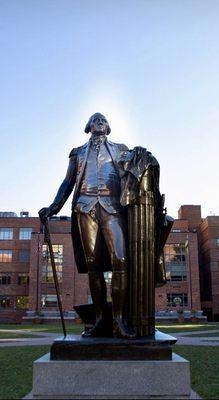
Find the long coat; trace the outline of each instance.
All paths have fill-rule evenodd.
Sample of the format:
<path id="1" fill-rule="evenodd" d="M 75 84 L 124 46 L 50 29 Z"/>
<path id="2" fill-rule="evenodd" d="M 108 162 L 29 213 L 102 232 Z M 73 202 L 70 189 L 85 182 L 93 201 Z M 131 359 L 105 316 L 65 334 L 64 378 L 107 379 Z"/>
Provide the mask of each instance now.
<path id="1" fill-rule="evenodd" d="M 135 150 L 130 150 L 123 144 L 114 143 L 106 140 L 106 145 L 110 154 L 115 167 L 121 179 L 121 191 L 120 202 L 124 209 L 124 215 L 127 211 L 125 207 L 133 204 L 135 199 L 136 189 L 143 173 L 149 165 L 153 168 L 155 192 L 157 207 L 156 213 L 157 215 L 157 234 L 161 229 L 161 237 L 166 238 L 169 232 L 170 228 L 166 229 L 161 222 L 162 216 L 162 199 L 159 190 L 159 165 L 157 161 L 145 148 L 140 157 Z M 71 232 L 75 259 L 77 267 L 79 273 L 87 273 L 87 267 L 79 230 L 77 215 L 74 211 L 75 204 L 86 164 L 91 141 L 90 140 L 82 146 L 74 149 L 70 152 L 68 169 L 65 177 L 51 206 L 56 215 L 64 204 L 74 189 L 72 204 Z M 158 252 L 157 257 L 157 263 L 155 263 L 155 280 L 157 285 L 161 285 L 165 283 L 165 271 L 163 262 L 158 262 L 160 254 L 162 258 L 163 245 Z M 102 254 L 101 259 L 103 260 L 102 271 L 107 271 L 111 270 L 110 259 L 105 243 L 104 238 L 100 241 L 103 243 L 101 248 Z M 165 241 L 164 239 L 163 246 Z M 127 236 L 128 239 L 128 231 Z"/>
<path id="2" fill-rule="evenodd" d="M 74 149 L 70 152 L 68 169 L 65 177 L 51 206 L 56 215 L 64 204 L 74 189 L 72 205 L 71 232 L 75 259 L 77 267 L 79 273 L 87 273 L 87 268 L 84 253 L 80 237 L 77 215 L 74 211 L 75 204 L 86 164 L 89 150 L 92 141 L 90 140 L 82 146 Z M 106 139 L 106 145 L 118 174 L 122 178 L 124 172 L 122 168 L 121 160 L 125 159 L 129 151 L 125 145 L 111 142 Z M 104 240 L 100 243 L 103 243 L 102 249 L 103 257 L 100 258 L 103 260 L 103 271 L 111 270 L 109 255 Z"/>

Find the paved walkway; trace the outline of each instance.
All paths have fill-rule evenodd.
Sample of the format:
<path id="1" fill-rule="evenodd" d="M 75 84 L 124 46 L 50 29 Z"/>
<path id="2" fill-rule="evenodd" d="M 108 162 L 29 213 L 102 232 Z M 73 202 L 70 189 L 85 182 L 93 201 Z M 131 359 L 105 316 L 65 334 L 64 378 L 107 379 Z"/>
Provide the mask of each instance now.
<path id="1" fill-rule="evenodd" d="M 171 334 L 177 338 L 177 345 L 185 345 L 206 346 L 219 346 L 219 329 L 214 329 L 216 330 L 205 330 L 185 332 L 175 333 Z M 206 336 L 196 337 L 195 335 L 199 334 L 203 335 L 206 334 L 212 334 L 218 333 L 218 336 Z M 194 336 L 195 337 L 189 336 L 193 334 L 194 334 Z"/>
<path id="2" fill-rule="evenodd" d="M 30 338 L 12 338 L 0 339 L 0 347 L 20 346 L 51 345 L 55 338 L 63 336 L 61 333 L 39 332 L 34 332 L 30 330 L 18 330 L 0 329 L 0 333 L 3 332 L 11 332 L 16 333 L 20 335 L 24 334 L 31 334 L 31 333 L 35 336 L 39 336 L 37 339 L 36 337 Z M 202 330 L 198 331 L 194 331 L 175 333 L 171 333 L 169 334 L 177 338 L 177 345 L 184 345 L 207 346 L 219 346 L 219 328 L 214 330 L 208 330 L 204 331 Z M 189 336 L 193 334 L 200 334 L 204 334 L 208 334 L 213 333 L 213 334 L 218 333 L 218 336 L 195 337 Z"/>
<path id="3" fill-rule="evenodd" d="M 0 347 L 22 346 L 26 346 L 51 345 L 53 342 L 55 338 L 60 337 L 63 335 L 60 333 L 41 332 L 37 332 L 29 330 L 14 330 L 0 329 L 0 333 L 3 332 L 11 332 L 16 333 L 20 335 L 24 334 L 32 334 L 35 336 L 39 336 L 39 338 L 34 337 L 32 338 L 15 338 L 9 339 L 11 338 L 0 339 Z"/>

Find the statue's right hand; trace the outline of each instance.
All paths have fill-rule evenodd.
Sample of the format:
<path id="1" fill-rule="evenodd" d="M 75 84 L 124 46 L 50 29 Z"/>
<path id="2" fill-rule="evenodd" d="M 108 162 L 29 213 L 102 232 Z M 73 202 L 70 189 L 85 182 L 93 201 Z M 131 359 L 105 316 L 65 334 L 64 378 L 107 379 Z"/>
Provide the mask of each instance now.
<path id="1" fill-rule="evenodd" d="M 53 213 L 50 207 L 45 207 L 41 209 L 40 209 L 39 213 L 38 211 L 39 217 L 40 219 L 43 224 L 45 223 L 48 218 L 49 217 L 53 215 Z"/>

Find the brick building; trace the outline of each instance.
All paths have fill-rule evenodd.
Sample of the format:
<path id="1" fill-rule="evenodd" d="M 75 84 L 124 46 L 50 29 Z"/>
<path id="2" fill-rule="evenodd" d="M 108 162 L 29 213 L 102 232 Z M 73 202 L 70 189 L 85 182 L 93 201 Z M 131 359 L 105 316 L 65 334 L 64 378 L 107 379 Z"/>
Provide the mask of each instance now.
<path id="1" fill-rule="evenodd" d="M 185 310 L 194 310 L 198 311 L 201 309 L 200 298 L 199 268 L 197 232 L 189 227 L 189 220 L 181 218 L 174 221 L 172 229 L 165 246 L 165 258 L 167 277 L 167 284 L 160 288 L 156 289 L 155 306 L 156 311 L 168 311 L 175 310 L 177 302 Z"/>
<path id="2" fill-rule="evenodd" d="M 47 247 L 44 243 L 44 236 L 41 230 L 41 226 L 39 218 L 29 217 L 27 213 L 22 213 L 19 218 L 13 213 L 0 213 L 0 321 L 11 322 L 18 322 L 25 315 L 27 310 L 35 312 L 42 311 L 52 311 L 57 310 L 57 300 L 52 275 L 52 271 Z M 70 218 L 66 217 L 58 217 L 50 221 L 50 227 L 51 235 L 63 306 L 63 310 L 66 311 L 66 315 L 73 310 L 73 305 L 87 302 L 89 298 L 89 291 L 87 281 L 87 275 L 78 275 L 74 260 L 70 231 L 71 227 Z"/>
<path id="3" fill-rule="evenodd" d="M 201 289 L 201 305 L 205 315 L 207 315 L 209 320 L 219 321 L 219 216 L 209 216 L 203 219 L 199 227 L 198 231 L 199 239 L 199 261 L 200 265 Z"/>
<path id="4" fill-rule="evenodd" d="M 166 311 L 175 310 L 177 301 L 186 310 L 201 310 L 200 298 L 199 265 L 202 278 L 202 305 L 206 311 L 212 310 L 211 315 L 218 314 L 218 291 L 219 239 L 219 217 L 208 217 L 202 220 L 200 206 L 182 206 L 179 211 L 179 219 L 175 220 L 165 248 L 165 256 L 168 281 L 165 286 L 156 290 L 156 311 Z M 34 218 L 23 212 L 19 218 L 14 213 L 0 213 L 0 321 L 19 321 L 28 309 L 29 315 L 39 311 L 47 315 L 57 310 L 57 302 L 52 275 L 52 271 L 47 247 L 44 243 L 39 218 Z M 90 302 L 90 296 L 87 275 L 78 274 L 74 260 L 70 231 L 70 217 L 55 217 L 50 220 L 50 228 L 64 311 L 67 316 L 73 313 L 73 305 Z"/>
<path id="5" fill-rule="evenodd" d="M 31 232 L 35 230 L 39 230 L 39 222 L 38 218 L 25 218 L 25 216 L 29 214 L 21 213 L 21 218 L 17 218 L 14 213 L 1 213 L 0 216 L 0 317 L 5 321 L 15 321 L 21 318 L 24 314 L 26 309 L 28 309 L 29 283 L 30 255 L 30 246 Z"/>

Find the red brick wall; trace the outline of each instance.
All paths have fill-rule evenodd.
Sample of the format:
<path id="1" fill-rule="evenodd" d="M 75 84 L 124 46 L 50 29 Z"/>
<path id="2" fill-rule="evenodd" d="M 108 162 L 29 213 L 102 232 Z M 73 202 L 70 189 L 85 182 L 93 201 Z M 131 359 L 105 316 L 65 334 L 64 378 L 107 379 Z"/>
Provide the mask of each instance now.
<path id="1" fill-rule="evenodd" d="M 190 310 L 192 308 L 197 310 L 201 310 L 200 297 L 199 268 L 198 255 L 198 251 L 197 232 L 189 232 L 187 220 L 175 220 L 173 225 L 172 230 L 167 240 L 167 244 L 181 243 L 184 244 L 188 241 L 187 251 L 186 252 L 186 262 L 187 280 L 185 281 L 169 282 L 161 288 L 156 288 L 155 303 L 155 307 L 156 311 L 171 309 L 172 308 L 167 306 L 167 293 L 186 293 L 188 297 L 188 307 L 185 307 Z"/>
<path id="2" fill-rule="evenodd" d="M 19 240 L 19 228 L 32 228 L 34 232 L 39 230 L 39 218 L 12 218 L 0 218 L 0 228 L 13 228 L 13 240 L 0 240 L 0 249 L 6 250 L 4 249 L 12 250 L 12 262 L 7 263 L 3 262 L 0 263 L 0 272 L 3 276 L 6 273 L 10 274 L 11 278 L 11 284 L 7 285 L 0 285 L 0 295 L 5 296 L 10 299 L 11 308 L 1 309 L 1 319 L 7 322 L 8 318 L 8 313 L 9 315 L 11 311 L 11 315 L 12 321 L 16 322 L 20 321 L 22 316 L 24 312 L 18 309 L 16 304 L 17 296 L 29 296 L 29 284 L 24 284 L 18 285 L 18 279 L 19 273 L 24 273 L 28 274 L 29 272 L 30 262 L 19 262 L 19 250 L 30 250 L 31 240 Z"/>
<path id="3" fill-rule="evenodd" d="M 199 234 L 199 244 L 201 280 L 201 287 L 202 307 L 211 309 L 213 319 L 219 320 L 219 248 L 216 239 L 219 238 L 219 216 L 209 216 L 204 219 L 199 227 L 198 236 Z"/>
<path id="4" fill-rule="evenodd" d="M 188 221 L 188 224 L 189 230 L 196 229 L 201 222 L 201 206 L 199 205 L 182 205 L 179 210 L 178 213 L 178 218 L 180 219 L 184 219 Z"/>

